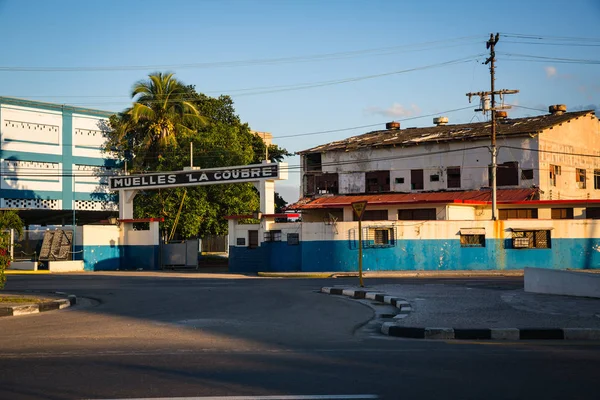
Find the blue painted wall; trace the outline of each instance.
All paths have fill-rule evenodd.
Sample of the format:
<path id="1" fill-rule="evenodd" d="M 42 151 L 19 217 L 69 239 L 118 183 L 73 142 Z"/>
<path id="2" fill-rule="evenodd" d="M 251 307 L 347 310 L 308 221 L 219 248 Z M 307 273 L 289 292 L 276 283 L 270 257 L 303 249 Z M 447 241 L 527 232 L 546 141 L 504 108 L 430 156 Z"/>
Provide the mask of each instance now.
<path id="1" fill-rule="evenodd" d="M 108 245 L 88 245 L 84 246 L 76 246 L 76 259 L 83 259 L 84 263 L 84 270 L 89 271 L 105 271 L 128 270 L 135 270 L 141 268 L 145 270 L 155 270 L 160 269 L 159 256 L 159 246 L 148 246 L 136 245 L 130 246 Z"/>
<path id="2" fill-rule="evenodd" d="M 365 271 L 415 270 L 436 271 L 467 270 L 500 270 L 521 269 L 528 267 L 559 269 L 571 268 L 576 269 L 600 269 L 600 239 L 553 239 L 550 249 L 510 249 L 510 240 L 498 239 L 486 239 L 486 247 L 461 247 L 459 239 L 429 240 L 400 240 L 392 247 L 363 249 L 363 267 Z M 358 259 L 358 251 L 356 240 L 346 241 L 304 241 L 298 246 L 289 246 L 284 242 L 264 242 L 259 248 L 251 249 L 244 247 L 230 246 L 229 268 L 233 272 L 286 271 L 321 272 L 338 271 L 357 271 Z"/>

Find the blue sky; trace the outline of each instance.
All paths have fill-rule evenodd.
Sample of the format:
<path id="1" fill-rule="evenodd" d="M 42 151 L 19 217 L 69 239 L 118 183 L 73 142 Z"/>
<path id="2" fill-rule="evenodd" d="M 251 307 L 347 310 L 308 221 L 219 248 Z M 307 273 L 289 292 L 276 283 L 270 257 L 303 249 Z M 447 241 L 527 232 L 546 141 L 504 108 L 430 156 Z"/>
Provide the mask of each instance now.
<path id="1" fill-rule="evenodd" d="M 383 127 L 385 121 L 400 120 L 403 127 L 431 125 L 432 114 L 449 116 L 450 124 L 481 120 L 485 117 L 472 111 L 478 104 L 461 111 L 447 112 L 468 107 L 467 91 L 489 90 L 489 69 L 481 63 L 487 58 L 485 43 L 492 31 L 501 35 L 497 48 L 497 88 L 517 89 L 521 92 L 505 100 L 518 106 L 508 113 L 512 117 L 541 114 L 550 104 L 565 103 L 570 110 L 600 107 L 600 63 L 600 53 L 600 0 L 547 1 L 412 1 L 354 0 L 254 1 L 250 0 L 38 1 L 0 0 L 0 31 L 3 38 L 0 65 L 0 95 L 47 101 L 119 112 L 130 104 L 129 91 L 134 82 L 157 70 L 173 71 L 183 83 L 196 85 L 197 90 L 210 95 L 231 94 L 239 116 L 255 130 L 272 132 L 275 143 L 293 152 Z M 289 181 L 277 183 L 277 188 L 290 203 L 298 198 L 299 172 L 291 172 Z M 290 157 L 289 164 L 298 165 L 299 157 Z M 325 134 L 304 134 L 335 130 Z M 309 87 L 297 89 L 302 83 Z"/>

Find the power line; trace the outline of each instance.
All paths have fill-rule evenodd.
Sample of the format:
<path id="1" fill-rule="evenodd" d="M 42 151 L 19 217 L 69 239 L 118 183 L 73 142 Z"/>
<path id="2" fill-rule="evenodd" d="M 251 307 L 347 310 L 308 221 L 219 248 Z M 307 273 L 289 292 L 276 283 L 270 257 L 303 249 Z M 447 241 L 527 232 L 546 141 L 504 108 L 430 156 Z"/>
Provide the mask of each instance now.
<path id="1" fill-rule="evenodd" d="M 379 122 L 381 123 L 351 127 L 314 132 L 294 134 L 278 136 L 273 136 L 273 139 L 280 139 L 296 137 L 315 135 L 337 132 L 378 126 L 382 126 L 385 122 Z M 472 108 L 470 106 L 449 110 L 444 111 L 437 113 L 428 114 L 419 116 L 403 118 L 398 120 L 399 122 L 403 122 L 417 119 L 435 116 L 442 114 L 450 113 L 460 111 Z"/>
<path id="2" fill-rule="evenodd" d="M 596 64 L 600 64 L 600 60 L 584 59 L 579 59 L 565 58 L 544 56 L 524 54 L 511 53 L 501 52 L 497 53 L 509 57 L 522 57 L 525 59 L 514 59 L 511 61 L 520 61 L 543 62 L 552 61 L 558 63 L 585 64 L 590 64 L 594 65 Z"/>
<path id="3" fill-rule="evenodd" d="M 259 65 L 268 65 L 305 62 L 326 61 L 351 58 L 363 56 L 384 55 L 393 54 L 399 52 L 406 52 L 427 50 L 429 46 L 434 46 L 429 49 L 445 48 L 449 45 L 438 46 L 442 44 L 455 42 L 468 41 L 463 44 L 469 44 L 475 40 L 476 36 L 467 36 L 450 39 L 412 44 L 359 50 L 288 57 L 255 59 L 194 63 L 167 64 L 157 65 L 132 65 L 110 66 L 79 66 L 75 67 L 59 66 L 47 66 L 43 67 L 29 66 L 0 66 L 0 71 L 11 72 L 87 72 L 110 71 L 145 70 L 174 69 L 190 69 L 236 67 L 241 67 Z"/>
<path id="4" fill-rule="evenodd" d="M 577 41 L 592 42 L 596 42 L 600 43 L 600 38 L 580 37 L 557 36 L 539 35 L 532 34 L 512 33 L 502 33 L 502 35 L 507 37 L 528 39 L 541 40 L 547 40 L 570 41 Z"/>
<path id="5" fill-rule="evenodd" d="M 237 89 L 226 91 L 207 91 L 207 93 L 221 93 L 237 91 L 245 93 L 234 94 L 230 97 L 238 97 L 259 95 L 292 91 L 310 89 L 320 87 L 330 86 L 372 79 L 412 72 L 453 65 L 470 62 L 475 60 L 484 54 L 476 54 L 470 56 L 429 65 L 394 71 L 375 74 L 351 77 L 342 79 L 302 83 L 296 84 L 265 87 Z M 165 103 L 163 102 L 173 103 L 198 100 L 198 97 L 189 97 L 184 96 L 165 100 L 145 101 L 143 103 Z M 109 104 L 118 104 L 130 101 L 107 101 L 109 102 L 100 101 L 98 102 L 71 102 L 70 105 Z"/>

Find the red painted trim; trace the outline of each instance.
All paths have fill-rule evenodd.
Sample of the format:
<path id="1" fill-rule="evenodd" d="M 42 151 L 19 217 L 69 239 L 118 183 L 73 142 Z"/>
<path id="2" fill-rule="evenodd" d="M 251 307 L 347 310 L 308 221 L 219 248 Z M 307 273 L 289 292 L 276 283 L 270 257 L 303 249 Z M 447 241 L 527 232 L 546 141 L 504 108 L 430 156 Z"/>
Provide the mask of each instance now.
<path id="1" fill-rule="evenodd" d="M 491 201 L 467 200 L 454 199 L 449 201 L 431 200 L 407 201 L 385 201 L 377 202 L 373 201 L 369 203 L 372 206 L 400 205 L 404 204 L 408 205 L 431 204 L 453 204 L 476 205 L 491 205 Z M 600 199 L 590 199 L 588 200 L 531 200 L 509 201 L 498 201 L 497 205 L 529 205 L 533 206 L 540 205 L 570 205 L 600 204 Z M 350 203 L 328 203 L 324 204 L 308 205 L 298 207 L 298 209 L 322 209 L 346 207 L 352 206 Z"/>
<path id="2" fill-rule="evenodd" d="M 299 218 L 301 214 L 297 213 L 277 213 L 273 214 L 262 214 L 263 219 L 264 218 Z M 243 215 L 237 215 L 225 216 L 224 218 L 229 220 L 244 219 L 250 219 L 255 217 L 251 214 L 245 214 Z"/>
<path id="3" fill-rule="evenodd" d="M 164 222 L 164 218 L 160 217 L 161 218 L 149 218 L 129 219 L 120 219 L 117 221 L 124 223 L 133 223 L 152 222 Z"/>

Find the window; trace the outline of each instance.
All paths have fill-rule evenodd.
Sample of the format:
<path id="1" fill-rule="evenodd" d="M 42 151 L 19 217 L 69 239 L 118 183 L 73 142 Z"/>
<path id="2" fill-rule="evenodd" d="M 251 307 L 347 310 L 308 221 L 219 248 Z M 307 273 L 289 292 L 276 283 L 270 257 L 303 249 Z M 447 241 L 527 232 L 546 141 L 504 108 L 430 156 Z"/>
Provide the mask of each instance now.
<path id="1" fill-rule="evenodd" d="M 248 233 L 248 248 L 257 248 L 259 243 L 258 238 L 258 230 L 249 230 Z"/>
<path id="2" fill-rule="evenodd" d="M 398 220 L 436 220 L 436 208 L 430 208 L 428 209 L 408 209 L 398 210 Z"/>
<path id="3" fill-rule="evenodd" d="M 404 184 L 405 180 L 404 177 L 398 177 L 396 178 L 395 179 L 395 183 L 398 184 Z"/>
<path id="4" fill-rule="evenodd" d="M 448 167 L 447 170 L 447 187 L 450 188 L 460 188 L 461 186 L 461 172 L 460 167 Z"/>
<path id="5" fill-rule="evenodd" d="M 237 238 L 236 242 L 237 246 L 245 246 L 246 242 L 245 238 Z"/>
<path id="6" fill-rule="evenodd" d="M 338 173 L 332 173 L 330 174 L 324 174 L 315 176 L 316 188 L 316 193 L 319 194 L 338 194 Z"/>
<path id="7" fill-rule="evenodd" d="M 554 219 L 573 219 L 574 217 L 573 208 L 552 208 L 551 211 L 551 218 Z"/>
<path id="8" fill-rule="evenodd" d="M 483 234 L 463 234 L 461 233 L 460 237 L 460 241 L 461 247 L 485 247 L 485 235 Z"/>
<path id="9" fill-rule="evenodd" d="M 390 191 L 390 171 L 372 171 L 370 172 L 366 172 L 365 176 L 366 188 L 366 192 L 371 193 L 386 192 Z"/>
<path id="10" fill-rule="evenodd" d="M 322 169 L 321 153 L 312 153 L 314 154 L 309 154 L 305 155 L 305 158 L 306 172 L 320 172 Z"/>
<path id="11" fill-rule="evenodd" d="M 556 165 L 550 165 L 550 170 L 549 174 L 550 184 L 552 186 L 556 186 L 556 181 L 557 181 L 556 177 L 560 175 L 561 175 L 561 167 Z"/>
<path id="12" fill-rule="evenodd" d="M 287 244 L 290 245 L 299 245 L 299 233 L 288 233 L 287 236 Z"/>
<path id="13" fill-rule="evenodd" d="M 534 173 L 533 169 L 523 169 L 521 173 L 521 180 L 533 180 L 534 178 Z"/>
<path id="14" fill-rule="evenodd" d="M 365 237 L 362 244 L 366 247 L 391 247 L 395 245 L 395 231 L 393 227 L 367 227 L 363 232 Z"/>
<path id="15" fill-rule="evenodd" d="M 363 214 L 363 216 L 362 220 L 365 221 L 371 221 L 388 220 L 388 211 L 386 210 L 365 210 Z M 353 212 L 354 220 L 356 221 L 358 220 L 355 214 Z"/>
<path id="16" fill-rule="evenodd" d="M 324 194 L 338 194 L 338 174 L 336 173 L 329 174 L 307 174 L 304 176 L 305 182 L 305 195 Z"/>
<path id="17" fill-rule="evenodd" d="M 517 186 L 519 183 L 519 175 L 518 162 L 507 162 L 497 165 L 497 186 Z M 491 165 L 488 172 L 489 176 L 489 181 L 490 187 L 492 184 L 492 179 L 491 177 L 492 169 Z"/>
<path id="18" fill-rule="evenodd" d="M 423 171 L 424 170 L 421 169 L 417 170 L 411 170 L 411 190 L 423 190 L 424 188 L 424 182 Z"/>
<path id="19" fill-rule="evenodd" d="M 525 231 L 513 231 L 513 239 L 512 243 L 514 249 L 537 248 L 551 248 L 551 241 L 550 230 L 531 230 Z"/>
<path id="20" fill-rule="evenodd" d="M 586 170 L 584 169 L 576 169 L 576 178 L 577 188 L 581 189 L 585 189 L 586 187 Z"/>
<path id="21" fill-rule="evenodd" d="M 600 189 L 600 170 L 594 170 L 594 189 Z"/>
<path id="22" fill-rule="evenodd" d="M 586 210 L 586 218 L 589 219 L 600 219 L 600 207 L 587 207 Z"/>
<path id="23" fill-rule="evenodd" d="M 438 182 L 440 179 L 438 174 L 433 174 L 435 175 L 430 175 L 430 182 Z"/>
<path id="24" fill-rule="evenodd" d="M 274 230 L 270 231 L 265 231 L 264 234 L 264 241 L 267 242 L 280 242 L 281 240 L 281 230 Z"/>
<path id="25" fill-rule="evenodd" d="M 538 209 L 500 209 L 498 213 L 500 220 L 515 219 L 538 219 Z"/>

